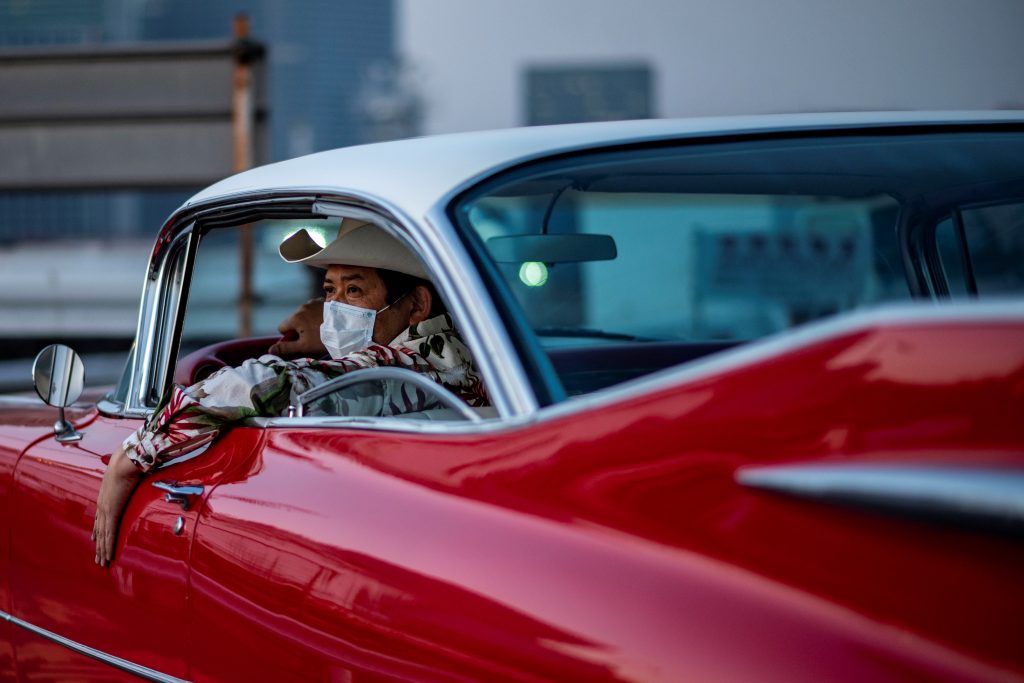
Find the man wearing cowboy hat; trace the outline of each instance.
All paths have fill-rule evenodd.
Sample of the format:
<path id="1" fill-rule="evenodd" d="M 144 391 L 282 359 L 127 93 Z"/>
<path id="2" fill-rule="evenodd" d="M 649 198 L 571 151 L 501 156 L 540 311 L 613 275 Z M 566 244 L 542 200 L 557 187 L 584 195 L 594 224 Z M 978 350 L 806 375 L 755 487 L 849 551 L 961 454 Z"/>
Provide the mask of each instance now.
<path id="1" fill-rule="evenodd" d="M 425 374 L 476 408 L 490 404 L 468 348 L 461 340 L 420 262 L 398 240 L 371 223 L 344 219 L 335 240 L 322 249 L 303 229 L 288 238 L 278 247 L 283 260 L 324 268 L 324 303 L 319 338 L 331 358 L 287 361 L 273 354 L 245 361 L 240 367 L 226 367 L 188 388 L 175 386 L 166 404 L 115 451 L 105 472 L 97 500 L 97 512 L 93 532 L 97 563 L 106 566 L 112 560 L 118 524 L 125 505 L 143 474 L 163 462 L 208 444 L 229 425 L 249 417 L 283 415 L 299 395 L 329 380 L 357 369 L 384 366 L 400 367 Z M 332 414 L 385 416 L 439 407 L 435 398 L 402 383 L 390 383 L 380 392 L 327 396 Z"/>
<path id="2" fill-rule="evenodd" d="M 329 293 L 336 293 L 335 302 L 378 310 L 373 337 L 374 341 L 385 344 L 396 337 L 404 328 L 423 321 L 423 310 L 429 318 L 445 312 L 441 301 L 418 260 L 393 237 L 370 224 L 352 219 L 344 219 L 337 239 L 322 249 L 305 230 L 300 230 L 287 238 L 278 248 L 282 258 L 289 263 L 300 263 L 327 269 L 324 281 L 325 299 L 314 299 L 303 305 L 278 327 L 284 338 L 270 347 L 269 353 L 280 356 L 323 356 L 329 353 L 321 336 L 324 313 L 337 316 L 338 304 L 324 305 Z M 411 305 L 413 314 L 406 325 L 405 309 Z M 390 308 L 384 313 L 381 307 L 399 305 L 400 309 Z M 375 295 L 387 291 L 385 300 Z M 368 272 L 349 272 L 356 267 Z"/>

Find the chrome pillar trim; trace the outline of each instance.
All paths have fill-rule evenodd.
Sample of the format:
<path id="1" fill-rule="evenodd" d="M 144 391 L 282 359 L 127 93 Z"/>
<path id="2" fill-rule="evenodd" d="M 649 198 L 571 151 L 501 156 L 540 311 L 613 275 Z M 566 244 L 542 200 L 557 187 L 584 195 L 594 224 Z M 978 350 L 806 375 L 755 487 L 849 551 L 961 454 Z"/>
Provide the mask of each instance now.
<path id="1" fill-rule="evenodd" d="M 0 618 L 10 623 L 65 647 L 80 654 L 90 657 L 118 669 L 147 680 L 163 683 L 189 683 L 186 679 L 177 678 L 106 653 L 91 647 L 86 646 L 0 611 Z"/>
<path id="2" fill-rule="evenodd" d="M 145 408 L 145 391 L 152 363 L 151 353 L 154 343 L 159 307 L 158 303 L 162 297 L 163 285 L 162 268 L 156 268 L 156 275 L 146 278 L 139 309 L 139 318 L 136 335 L 136 351 L 126 395 L 125 410 L 139 410 Z M 156 264 L 150 264 L 151 271 Z"/>
<path id="3" fill-rule="evenodd" d="M 260 428 L 290 429 L 303 428 L 332 429 L 353 429 L 394 433 L 425 434 L 447 436 L 493 434 L 504 433 L 527 426 L 533 422 L 532 417 L 500 418 L 484 416 L 480 421 L 456 420 L 435 421 L 412 419 L 400 415 L 384 417 L 318 416 L 291 417 L 249 418 L 240 424 Z"/>
<path id="4" fill-rule="evenodd" d="M 449 223 L 443 209 L 439 207 L 424 218 L 432 229 L 424 233 L 425 246 L 420 251 L 431 256 L 427 265 L 441 274 L 446 290 L 453 293 L 451 304 L 460 315 L 476 322 L 474 328 L 463 331 L 468 348 L 474 349 L 474 359 L 487 376 L 497 378 L 504 390 L 500 406 L 495 396 L 490 397 L 503 416 L 526 415 L 536 413 L 539 405 L 530 382 L 501 317 L 494 306 L 476 267 L 461 244 L 461 240 Z M 445 248 L 445 244 L 461 246 L 457 249 Z"/>
<path id="5" fill-rule="evenodd" d="M 131 373 L 124 413 L 149 414 L 150 392 L 162 378 L 162 372 L 166 368 L 170 330 L 167 326 L 173 326 L 174 318 L 166 307 L 180 305 L 179 297 L 181 285 L 180 278 L 171 278 L 171 271 L 175 269 L 182 249 L 186 249 L 194 234 L 194 222 L 186 226 L 163 248 L 155 256 L 155 261 L 149 264 L 141 303 L 136 339 L 135 363 Z"/>
<path id="6" fill-rule="evenodd" d="M 982 524 L 1018 527 L 1024 525 L 1024 471 L 1018 469 L 970 466 L 957 467 L 946 465 L 833 463 L 829 464 L 798 464 L 739 468 L 735 476 L 737 482 L 744 486 L 832 503 L 909 513 L 919 516 Z"/>
<path id="7" fill-rule="evenodd" d="M 131 409 L 126 408 L 124 404 L 109 397 L 106 397 L 97 401 L 96 406 L 99 412 L 105 415 L 110 416 L 124 418 L 132 418 L 145 419 L 149 417 L 151 413 L 150 409 L 135 408 Z"/>

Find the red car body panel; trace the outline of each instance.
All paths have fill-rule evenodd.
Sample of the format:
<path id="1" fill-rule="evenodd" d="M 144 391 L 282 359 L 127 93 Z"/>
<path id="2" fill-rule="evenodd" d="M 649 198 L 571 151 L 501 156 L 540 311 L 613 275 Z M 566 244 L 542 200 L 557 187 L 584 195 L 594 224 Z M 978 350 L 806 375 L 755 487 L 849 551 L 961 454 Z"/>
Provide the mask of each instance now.
<path id="1" fill-rule="evenodd" d="M 815 460 L 971 464 L 1020 469 L 1024 442 L 1024 323 L 897 325 L 859 331 L 592 411 L 494 433 L 454 436 L 368 433 L 360 430 L 270 429 L 262 451 L 210 495 L 201 515 L 192 557 L 192 674 L 197 680 L 326 679 L 336 676 L 415 680 L 911 680 L 1014 680 L 1024 674 L 1024 589 L 1019 581 L 1024 549 L 1016 538 L 802 501 L 739 487 L 734 474 L 744 465 Z"/>
<path id="2" fill-rule="evenodd" d="M 29 448 L 19 463 L 13 504 L 19 512 L 11 532 L 13 614 L 18 618 L 79 643 L 157 667 L 170 673 L 185 674 L 185 662 L 145 653 L 147 631 L 168 629 L 171 639 L 182 626 L 187 573 L 187 549 L 151 533 L 160 517 L 148 487 L 141 487 L 133 497 L 122 526 L 121 566 L 108 571 L 96 566 L 90 554 L 95 501 L 107 456 L 137 423 L 96 417 L 94 412 L 92 419 L 78 427 L 87 434 L 79 444 L 61 445 L 50 437 Z M 53 676 L 63 670 L 100 675 L 108 666 L 84 658 L 70 670 L 68 661 L 79 661 L 79 656 L 69 658 L 66 647 L 32 638 L 17 655 L 22 676 Z M 141 523 L 147 526 L 143 534 L 136 530 Z"/>
<path id="3" fill-rule="evenodd" d="M 1024 322 L 948 323 L 872 327 L 679 381 L 599 407 L 505 430 L 458 435 L 369 432 L 360 429 L 234 428 L 200 458 L 171 466 L 153 477 L 205 485 L 204 499 L 185 512 L 144 483 L 131 500 L 112 569 L 93 565 L 89 534 L 103 458 L 138 422 L 78 414 L 76 423 L 87 435 L 78 445 L 61 445 L 52 439 L 46 408 L 22 414 L 0 429 L 10 539 L 7 551 L 10 614 L 36 625 L 173 676 L 198 680 L 313 679 L 335 676 L 417 680 L 793 680 L 797 670 L 808 680 L 1013 680 L 1024 674 L 1024 592 L 1019 581 L 1024 551 L 1017 538 L 803 501 L 740 487 L 734 476 L 744 465 L 805 461 L 976 464 L 1020 470 L 1024 447 Z M 16 650 L 21 678 L 110 679 L 109 667 L 17 628 L 4 657 Z M 179 514 L 187 519 L 181 537 L 170 531 Z"/>
<path id="4" fill-rule="evenodd" d="M 20 455 L 26 445 L 37 439 L 52 437 L 53 410 L 36 403 L 31 405 L 19 399 L 0 399 L 0 529 L 10 529 L 12 517 L 11 499 L 14 470 Z M 0 626 L 0 681 L 15 680 L 13 639 L 16 631 L 5 621 Z M 0 533 L 0 610 L 10 614 L 10 599 L 9 582 L 10 570 L 9 533 Z"/>
<path id="5" fill-rule="evenodd" d="M 15 597 L 11 611 L 17 618 L 81 644 L 181 679 L 188 676 L 188 646 L 187 595 L 190 546 L 202 500 L 197 500 L 186 510 L 164 499 L 164 493 L 150 485 L 157 480 L 214 485 L 231 470 L 238 455 L 230 446 L 248 433 L 244 430 L 226 439 L 207 457 L 169 467 L 142 484 L 135 492 L 123 518 L 117 549 L 118 561 L 107 570 L 94 564 L 90 536 L 99 484 L 109 453 L 140 423 L 93 415 L 76 426 L 87 434 L 79 444 L 61 445 L 50 437 L 31 446 L 19 462 L 11 504 L 18 514 L 12 525 L 10 586 Z M 70 675 L 106 681 L 111 671 L 108 665 L 69 651 L 62 645 L 29 634 L 16 644 L 19 674 L 24 678 L 63 678 Z M 179 516 L 186 522 L 180 536 L 173 531 Z"/>

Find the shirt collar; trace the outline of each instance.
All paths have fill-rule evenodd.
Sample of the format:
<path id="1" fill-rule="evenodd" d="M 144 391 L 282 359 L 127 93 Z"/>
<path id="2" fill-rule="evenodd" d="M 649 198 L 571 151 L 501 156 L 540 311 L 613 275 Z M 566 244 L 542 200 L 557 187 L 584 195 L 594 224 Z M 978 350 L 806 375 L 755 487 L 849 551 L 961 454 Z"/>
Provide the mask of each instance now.
<path id="1" fill-rule="evenodd" d="M 395 338 L 389 345 L 393 346 L 398 345 L 419 339 L 442 332 L 453 330 L 453 325 L 449 314 L 445 313 L 420 322 L 409 327 Z"/>

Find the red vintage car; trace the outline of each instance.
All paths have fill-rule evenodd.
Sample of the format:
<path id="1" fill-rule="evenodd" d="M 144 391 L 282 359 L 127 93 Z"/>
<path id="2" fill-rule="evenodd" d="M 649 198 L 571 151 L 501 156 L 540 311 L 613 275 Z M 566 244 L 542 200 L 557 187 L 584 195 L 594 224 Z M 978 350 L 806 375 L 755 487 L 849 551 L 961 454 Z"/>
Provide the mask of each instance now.
<path id="1" fill-rule="evenodd" d="M 256 169 L 215 184 L 183 205 L 159 231 L 143 290 L 136 341 L 118 386 L 76 398 L 83 366 L 68 348 L 45 351 L 35 366 L 44 399 L 0 398 L 0 680 L 628 681 L 1020 681 L 1024 670 L 1024 116 L 1003 114 L 854 114 L 592 124 L 425 138 L 331 151 Z M 310 273 L 276 259 L 279 240 L 300 228 L 330 236 L 344 216 L 371 221 L 406 243 L 427 269 L 478 362 L 493 408 L 471 409 L 428 382 L 446 408 L 394 417 L 343 417 L 310 410 L 320 396 L 394 378 L 371 368 L 319 386 L 286 416 L 249 419 L 208 446 L 147 475 L 128 504 L 111 567 L 96 566 L 90 534 L 99 484 L 111 451 L 152 412 L 171 387 L 265 352 L 280 318 L 309 295 Z M 239 262 L 235 233 L 243 228 L 253 246 L 243 339 L 235 323 Z"/>

